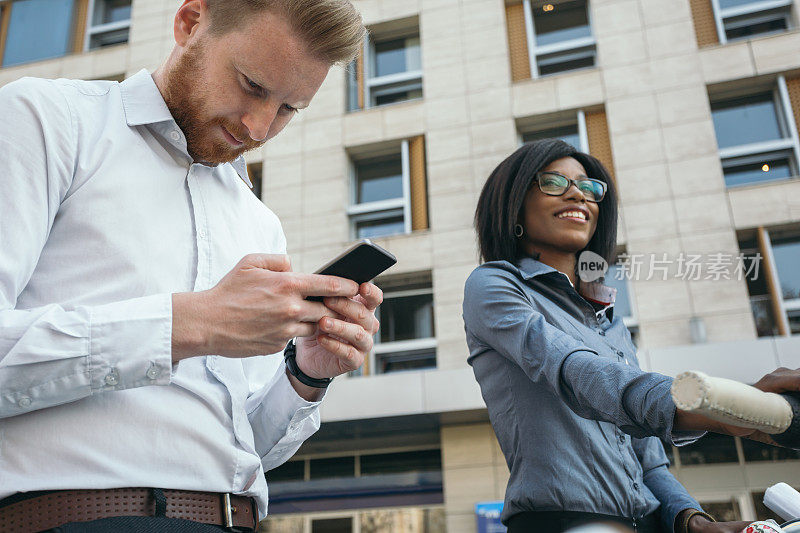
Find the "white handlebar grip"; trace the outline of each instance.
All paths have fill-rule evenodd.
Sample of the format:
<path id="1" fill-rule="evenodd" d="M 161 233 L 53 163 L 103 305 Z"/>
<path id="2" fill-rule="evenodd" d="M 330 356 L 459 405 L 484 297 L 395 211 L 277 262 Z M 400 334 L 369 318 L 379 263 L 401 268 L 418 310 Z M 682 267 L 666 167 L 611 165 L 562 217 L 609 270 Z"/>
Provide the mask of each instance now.
<path id="1" fill-rule="evenodd" d="M 784 395 L 764 392 L 751 386 L 732 380 L 708 376 L 700 371 L 691 371 L 680 374 L 674 379 L 671 389 L 673 401 L 679 409 L 700 414 L 720 422 L 740 427 L 754 429 L 773 435 L 781 434 L 787 431 L 793 423 L 793 407 Z"/>

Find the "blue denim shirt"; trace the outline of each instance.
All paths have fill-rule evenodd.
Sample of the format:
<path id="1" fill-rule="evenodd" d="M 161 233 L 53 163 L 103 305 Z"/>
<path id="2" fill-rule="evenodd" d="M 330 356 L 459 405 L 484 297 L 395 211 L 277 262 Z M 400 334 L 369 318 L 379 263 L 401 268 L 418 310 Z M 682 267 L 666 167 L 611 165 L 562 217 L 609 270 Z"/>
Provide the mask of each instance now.
<path id="1" fill-rule="evenodd" d="M 658 438 L 678 444 L 696 439 L 700 434 L 671 431 L 675 408 L 670 396 L 671 377 L 640 370 L 634 345 L 621 317 L 613 317 L 613 304 L 599 312 L 573 288 L 566 275 L 535 259 L 525 257 L 516 265 L 503 261 L 485 263 L 474 270 L 466 282 L 463 315 L 470 355 L 468 360 L 480 385 L 493 427 L 510 470 L 502 519 L 505 524 L 513 514 L 525 511 L 570 510 L 639 518 L 660 509 L 662 528 L 672 533 L 675 516 L 685 508 L 702 509 L 668 470 L 669 463 Z"/>

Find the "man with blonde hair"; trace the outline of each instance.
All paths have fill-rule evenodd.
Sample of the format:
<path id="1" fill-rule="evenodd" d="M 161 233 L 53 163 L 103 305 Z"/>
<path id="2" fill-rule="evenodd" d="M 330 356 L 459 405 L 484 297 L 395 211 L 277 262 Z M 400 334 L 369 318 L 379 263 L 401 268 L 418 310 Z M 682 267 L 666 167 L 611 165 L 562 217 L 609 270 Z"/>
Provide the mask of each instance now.
<path id="1" fill-rule="evenodd" d="M 331 378 L 360 367 L 379 325 L 373 313 L 383 297 L 378 287 L 334 277 L 292 273 L 286 254 L 286 242 L 277 217 L 251 193 L 243 153 L 263 145 L 310 103 L 332 65 L 350 62 L 366 34 L 360 16 L 348 0 L 185 0 L 174 18 L 175 47 L 167 59 L 153 74 L 143 70 L 121 83 L 23 78 L 0 89 L 0 171 L 4 185 L 0 208 L 0 531 L 253 531 L 268 509 L 264 472 L 286 461 L 319 426 L 318 405 Z M 307 300 L 306 296 L 324 296 L 323 303 Z"/>

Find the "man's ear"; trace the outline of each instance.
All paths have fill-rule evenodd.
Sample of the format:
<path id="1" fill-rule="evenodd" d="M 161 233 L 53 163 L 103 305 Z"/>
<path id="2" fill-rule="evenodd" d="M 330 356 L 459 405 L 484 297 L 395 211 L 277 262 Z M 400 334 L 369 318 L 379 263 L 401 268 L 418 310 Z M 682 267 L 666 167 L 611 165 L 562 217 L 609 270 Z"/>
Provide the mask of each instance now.
<path id="1" fill-rule="evenodd" d="M 176 44 L 183 47 L 187 46 L 188 41 L 196 34 L 202 22 L 205 22 L 208 16 L 208 9 L 205 0 L 184 0 L 183 4 L 178 10 L 175 16 L 174 23 L 174 35 Z"/>

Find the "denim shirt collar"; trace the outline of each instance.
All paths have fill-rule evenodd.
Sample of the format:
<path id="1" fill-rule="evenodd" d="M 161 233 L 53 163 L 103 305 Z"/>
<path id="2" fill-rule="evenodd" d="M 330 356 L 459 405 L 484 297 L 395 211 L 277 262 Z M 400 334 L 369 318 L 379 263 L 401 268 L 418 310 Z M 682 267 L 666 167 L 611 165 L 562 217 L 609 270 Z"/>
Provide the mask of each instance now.
<path id="1" fill-rule="evenodd" d="M 169 122 L 169 126 L 177 126 L 150 72 L 144 68 L 119 84 L 122 98 L 122 103 L 128 126 L 136 126 L 145 125 L 149 126 Z M 253 185 L 249 178 L 246 167 L 246 163 L 243 156 L 239 156 L 230 163 L 242 180 L 252 189 Z M 181 139 L 181 145 L 175 146 L 186 152 L 185 142 Z M 179 141 L 167 138 L 168 142 L 174 144 Z M 163 128 L 155 128 L 158 132 Z"/>

